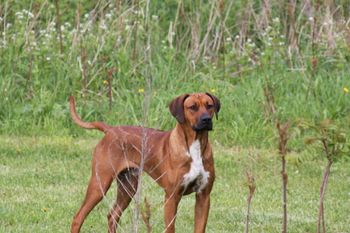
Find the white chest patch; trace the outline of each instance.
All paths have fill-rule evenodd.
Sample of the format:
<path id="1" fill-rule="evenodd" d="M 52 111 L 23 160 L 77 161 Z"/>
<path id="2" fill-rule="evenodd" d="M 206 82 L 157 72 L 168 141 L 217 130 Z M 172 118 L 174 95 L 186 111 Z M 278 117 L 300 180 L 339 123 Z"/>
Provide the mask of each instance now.
<path id="1" fill-rule="evenodd" d="M 204 169 L 201 155 L 201 151 L 200 144 L 199 140 L 195 140 L 192 144 L 189 149 L 189 153 L 187 153 L 188 156 L 192 158 L 191 166 L 189 172 L 184 175 L 182 184 L 185 188 L 190 184 L 194 182 L 195 182 L 194 187 L 194 191 L 199 192 L 207 185 L 209 176 L 209 172 Z"/>

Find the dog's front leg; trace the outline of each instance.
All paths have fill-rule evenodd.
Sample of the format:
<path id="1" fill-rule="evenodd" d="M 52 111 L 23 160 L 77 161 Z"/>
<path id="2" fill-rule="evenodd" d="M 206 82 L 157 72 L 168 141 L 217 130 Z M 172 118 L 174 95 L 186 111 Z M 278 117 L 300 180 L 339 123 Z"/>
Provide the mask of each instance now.
<path id="1" fill-rule="evenodd" d="M 202 192 L 198 193 L 196 193 L 195 214 L 195 227 L 194 232 L 197 233 L 204 233 L 205 231 L 210 205 L 210 193 Z"/>
<path id="2" fill-rule="evenodd" d="M 165 218 L 165 232 L 168 233 L 174 233 L 175 231 L 175 224 L 177 209 L 179 203 L 181 198 L 181 195 L 174 191 L 170 193 L 166 193 L 165 198 L 164 210 Z"/>

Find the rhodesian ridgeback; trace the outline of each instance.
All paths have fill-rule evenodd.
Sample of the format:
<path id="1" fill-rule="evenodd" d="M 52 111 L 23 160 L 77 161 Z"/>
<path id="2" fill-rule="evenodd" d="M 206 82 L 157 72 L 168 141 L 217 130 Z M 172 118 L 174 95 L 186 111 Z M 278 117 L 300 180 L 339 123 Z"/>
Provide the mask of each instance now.
<path id="1" fill-rule="evenodd" d="M 92 161 L 92 174 L 87 189 L 85 198 L 79 210 L 74 217 L 71 227 L 71 233 L 79 232 L 84 220 L 93 208 L 101 201 L 108 190 L 113 180 L 117 180 L 117 196 L 116 201 L 108 215 L 108 232 L 115 233 L 119 219 L 137 191 L 140 175 L 143 170 L 154 179 L 165 191 L 164 214 L 166 233 L 175 233 L 175 222 L 178 204 L 182 196 L 195 192 L 196 197 L 195 210 L 195 233 L 205 232 L 210 203 L 210 195 L 215 177 L 212 149 L 208 139 L 208 131 L 212 130 L 212 118 L 220 111 L 220 102 L 218 98 L 208 93 L 183 94 L 172 101 L 169 106 L 170 111 L 177 121 L 175 128 L 170 131 L 162 131 L 148 128 L 132 126 L 123 126 L 113 127 L 101 122 L 83 122 L 76 113 L 74 97 L 70 97 L 70 110 L 73 121 L 81 127 L 89 129 L 97 129 L 105 133 L 104 137 L 95 148 Z"/>

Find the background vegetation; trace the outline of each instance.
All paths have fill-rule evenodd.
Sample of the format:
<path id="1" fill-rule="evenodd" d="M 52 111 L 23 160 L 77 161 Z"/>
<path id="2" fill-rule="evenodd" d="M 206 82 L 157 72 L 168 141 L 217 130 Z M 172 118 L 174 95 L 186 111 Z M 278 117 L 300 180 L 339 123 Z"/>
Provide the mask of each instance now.
<path id="1" fill-rule="evenodd" d="M 349 15 L 350 4 L 347 0 L 281 1 L 274 0 L 206 1 L 202 0 L 188 1 L 181 0 L 149 1 L 134 0 L 126 1 L 116 0 L 84 1 L 54 0 L 23 1 L 5 0 L 0 3 L 0 93 L 0 132 L 4 137 L 0 153 L 3 168 L 1 188 L 13 183 L 5 176 L 16 175 L 8 172 L 22 170 L 23 163 L 16 164 L 17 159 L 30 159 L 26 162 L 34 166 L 38 158 L 43 169 L 58 154 L 62 152 L 62 158 L 74 155 L 72 163 L 79 163 L 87 159 L 88 150 L 72 149 L 41 149 L 21 148 L 22 141 L 43 136 L 52 138 L 53 144 L 56 136 L 73 143 L 73 138 L 87 137 L 85 144 L 101 136 L 98 132 L 84 131 L 71 123 L 68 108 L 68 97 L 72 94 L 77 97 L 78 110 L 84 120 L 103 120 L 112 125 L 144 125 L 165 130 L 173 127 L 175 122 L 168 112 L 167 105 L 173 97 L 186 92 L 211 92 L 221 99 L 222 109 L 211 136 L 215 148 L 255 148 L 266 163 L 275 163 L 275 153 L 277 135 L 264 90 L 267 85 L 272 91 L 277 109 L 277 117 L 283 121 L 289 120 L 292 124 L 289 145 L 288 163 L 293 164 L 292 173 L 301 180 L 292 192 L 300 191 L 302 199 L 290 200 L 296 204 L 309 198 L 306 189 L 310 184 L 304 183 L 302 178 L 311 183 L 317 182 L 322 178 L 314 146 L 306 147 L 303 140 L 310 132 L 298 126 L 304 122 L 315 123 L 329 118 L 348 133 L 350 124 L 350 38 Z M 222 179 L 233 179 L 245 168 L 236 164 L 247 163 L 252 165 L 257 176 L 273 183 L 276 175 L 269 177 L 265 171 L 272 168 L 240 155 L 219 149 L 218 166 L 223 169 Z M 341 208 L 348 198 L 349 183 L 337 182 L 349 180 L 349 170 L 335 167 L 335 175 L 340 194 L 330 201 L 335 205 L 330 221 L 333 225 L 332 232 L 346 232 L 349 221 Z M 313 232 L 312 207 L 305 209 L 307 217 L 295 216 L 303 219 L 301 225 L 294 225 L 294 232 Z M 259 231 L 275 232 L 279 219 L 269 226 L 263 223 L 276 213 L 275 208 L 268 218 L 252 219 L 254 226 Z M 8 215 L 9 204 L 0 213 L 7 216 L 4 226 L 11 226 L 17 222 L 17 217 Z M 262 212 L 270 205 L 272 199 L 262 195 L 259 203 Z M 79 172 L 73 167 L 57 173 L 71 174 L 64 178 L 63 183 L 71 178 L 80 183 L 71 172 Z M 257 194 L 275 195 L 275 184 L 260 192 L 257 184 Z M 218 186 L 241 187 L 241 183 L 220 180 Z M 5 196 L 29 190 L 15 188 L 3 191 Z M 240 217 L 232 209 L 226 220 L 235 222 Z M 67 200 L 75 211 L 78 198 Z M 230 159 L 234 162 L 231 172 L 224 162 Z M 238 228 L 232 223 L 223 232 Z M 241 211 L 240 203 L 233 203 L 237 212 Z M 210 221 L 216 224 L 223 220 L 218 217 Z M 33 183 L 24 181 L 22 185 L 32 187 Z M 48 157 L 40 154 L 45 152 L 53 154 Z M 348 161 L 343 158 L 339 166 Z M 87 170 L 82 177 L 89 177 Z M 10 149 L 13 145 L 18 145 L 14 150 Z M 311 168 L 305 164 L 313 163 Z"/>
<path id="2" fill-rule="evenodd" d="M 6 1 L 0 6 L 1 29 L 0 89 L 4 96 L 0 100 L 1 109 L 0 116 L 1 132 L 17 134 L 52 134 L 75 135 L 78 129 L 73 127 L 66 108 L 69 94 L 77 95 L 79 109 L 85 120 L 104 120 L 112 124 L 139 124 L 142 120 L 144 95 L 150 97 L 150 108 L 147 122 L 150 127 L 169 129 L 175 124 L 168 112 L 167 105 L 173 97 L 185 92 L 212 91 L 221 99 L 223 107 L 219 121 L 216 125 L 215 136 L 222 144 L 231 145 L 270 146 L 274 139 L 274 126 L 270 124 L 265 104 L 263 90 L 267 79 L 274 90 L 275 100 L 282 118 L 294 120 L 302 118 L 313 121 L 326 118 L 349 122 L 349 52 L 350 35 L 349 28 L 349 3 L 345 1 L 306 1 L 298 4 L 294 1 L 170 1 L 99 1 L 95 3 L 87 1 Z M 109 110 L 109 94 L 113 100 Z"/>

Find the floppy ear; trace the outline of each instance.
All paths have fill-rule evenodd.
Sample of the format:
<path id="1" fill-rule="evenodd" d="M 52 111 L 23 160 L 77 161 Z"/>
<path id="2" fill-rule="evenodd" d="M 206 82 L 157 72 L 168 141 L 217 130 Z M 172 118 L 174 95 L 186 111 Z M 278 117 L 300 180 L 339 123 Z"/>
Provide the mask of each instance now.
<path id="1" fill-rule="evenodd" d="M 184 103 L 185 99 L 190 95 L 188 94 L 184 94 L 172 100 L 170 104 L 169 105 L 169 109 L 171 113 L 177 120 L 181 124 L 185 122 L 184 109 Z"/>
<path id="2" fill-rule="evenodd" d="M 216 119 L 218 119 L 218 112 L 219 112 L 221 107 L 220 100 L 215 96 L 209 93 L 205 93 L 213 100 L 214 104 L 214 107 L 215 111 Z"/>

